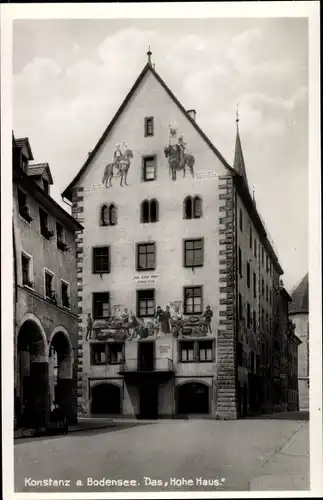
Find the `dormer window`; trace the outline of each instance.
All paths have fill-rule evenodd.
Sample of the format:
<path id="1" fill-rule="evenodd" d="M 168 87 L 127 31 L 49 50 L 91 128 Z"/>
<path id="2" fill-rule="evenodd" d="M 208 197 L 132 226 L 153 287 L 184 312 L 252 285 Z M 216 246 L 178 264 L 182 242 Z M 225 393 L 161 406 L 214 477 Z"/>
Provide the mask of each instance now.
<path id="1" fill-rule="evenodd" d="M 49 182 L 45 179 L 43 179 L 43 188 L 45 193 L 48 194 L 49 194 Z"/>

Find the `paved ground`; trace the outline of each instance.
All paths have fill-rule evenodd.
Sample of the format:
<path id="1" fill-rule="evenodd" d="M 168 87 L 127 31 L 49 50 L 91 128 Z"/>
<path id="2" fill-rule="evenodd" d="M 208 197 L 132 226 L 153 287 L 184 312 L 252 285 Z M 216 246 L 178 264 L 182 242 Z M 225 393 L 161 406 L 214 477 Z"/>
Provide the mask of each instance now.
<path id="1" fill-rule="evenodd" d="M 305 490 L 309 488 L 309 449 L 308 424 L 303 414 L 293 415 L 289 414 L 284 416 L 234 421 L 195 420 L 163 420 L 151 422 L 117 421 L 116 425 L 105 428 L 75 432 L 63 437 L 20 439 L 15 441 L 15 483 L 16 491 L 32 492 L 115 491 L 183 491 L 224 490 L 228 491 L 263 490 Z M 65 485 L 49 487 L 33 481 L 46 479 L 66 481 Z M 95 485 L 94 480 L 104 482 L 110 480 L 133 481 L 132 485 L 117 486 L 110 483 Z M 204 486 L 201 480 L 210 480 L 209 484 Z"/>

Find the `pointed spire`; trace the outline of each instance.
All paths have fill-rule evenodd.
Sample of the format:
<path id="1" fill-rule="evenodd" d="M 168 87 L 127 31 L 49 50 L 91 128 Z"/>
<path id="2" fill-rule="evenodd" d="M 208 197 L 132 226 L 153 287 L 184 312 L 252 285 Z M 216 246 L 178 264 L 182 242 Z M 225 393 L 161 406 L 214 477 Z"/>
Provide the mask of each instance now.
<path id="1" fill-rule="evenodd" d="M 149 65 L 153 64 L 151 62 L 151 56 L 152 54 L 151 49 L 149 44 L 147 55 L 148 57 L 148 63 Z"/>
<path id="2" fill-rule="evenodd" d="M 236 138 L 235 151 L 233 168 L 244 177 L 244 179 L 248 188 L 248 183 L 247 178 L 246 171 L 243 154 L 242 149 L 240 136 L 239 129 L 239 123 L 240 119 L 239 116 L 238 105 L 237 104 L 236 119 L 237 127 Z"/>

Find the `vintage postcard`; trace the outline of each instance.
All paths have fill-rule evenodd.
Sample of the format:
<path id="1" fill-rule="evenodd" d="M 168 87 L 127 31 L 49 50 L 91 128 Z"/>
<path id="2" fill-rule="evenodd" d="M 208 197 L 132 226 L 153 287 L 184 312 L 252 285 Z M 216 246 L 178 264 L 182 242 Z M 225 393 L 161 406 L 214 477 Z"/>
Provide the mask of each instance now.
<path id="1" fill-rule="evenodd" d="M 3 475 L 5 499 L 162 498 L 306 497 L 322 495 L 322 373 L 320 191 L 319 40 L 319 2 L 271 2 L 205 3 L 129 4 L 18 4 L 1 6 L 2 300 L 2 327 Z"/>

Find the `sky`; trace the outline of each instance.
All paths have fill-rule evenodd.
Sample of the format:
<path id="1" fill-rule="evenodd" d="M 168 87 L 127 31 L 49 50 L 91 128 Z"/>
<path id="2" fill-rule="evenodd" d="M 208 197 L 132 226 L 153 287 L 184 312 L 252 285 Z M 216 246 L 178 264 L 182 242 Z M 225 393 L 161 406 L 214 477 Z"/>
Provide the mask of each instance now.
<path id="1" fill-rule="evenodd" d="M 206 19 L 29 20 L 15 20 L 13 31 L 13 128 L 16 137 L 29 137 L 35 162 L 49 162 L 53 177 L 52 196 L 61 204 L 61 193 L 78 172 L 117 110 L 147 61 L 146 53 L 150 44 L 155 69 L 186 109 L 196 109 L 198 124 L 229 163 L 233 163 L 236 128 L 236 107 L 239 103 L 240 132 L 249 185 L 254 190 L 256 202 L 284 271 L 284 284 L 290 292 L 308 270 L 308 26 L 305 18 L 235 19 Z"/>

